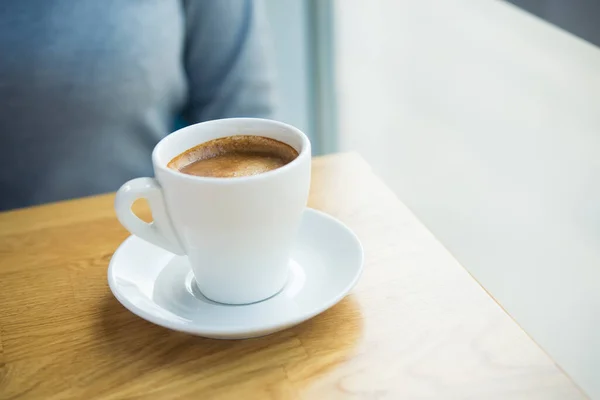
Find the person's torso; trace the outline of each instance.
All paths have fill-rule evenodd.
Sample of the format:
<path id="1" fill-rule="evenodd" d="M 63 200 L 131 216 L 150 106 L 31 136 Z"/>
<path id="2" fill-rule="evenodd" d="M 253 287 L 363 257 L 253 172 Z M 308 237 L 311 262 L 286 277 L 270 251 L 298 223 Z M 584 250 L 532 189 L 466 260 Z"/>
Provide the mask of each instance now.
<path id="1" fill-rule="evenodd" d="M 174 117 L 181 108 L 186 96 L 185 76 L 182 63 L 185 30 L 183 12 L 179 0 L 22 0 L 4 2 L 0 8 L 0 196 L 0 210 L 118 189 L 119 184 L 132 177 L 151 174 L 150 155 L 153 146 L 171 129 Z"/>

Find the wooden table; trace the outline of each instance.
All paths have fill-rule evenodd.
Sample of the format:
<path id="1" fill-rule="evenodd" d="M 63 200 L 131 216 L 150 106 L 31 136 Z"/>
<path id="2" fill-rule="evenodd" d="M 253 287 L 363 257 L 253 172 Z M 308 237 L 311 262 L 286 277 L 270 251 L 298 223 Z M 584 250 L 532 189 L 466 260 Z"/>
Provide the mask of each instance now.
<path id="1" fill-rule="evenodd" d="M 365 273 L 356 288 L 339 305 L 299 326 L 267 337 L 240 341 L 210 340 L 170 331 L 137 318 L 118 303 L 107 288 L 106 269 L 113 252 L 128 235 L 114 217 L 111 194 L 0 214 L 0 398 L 146 399 L 189 398 L 278 399 L 297 398 L 320 399 L 351 398 L 386 399 L 416 398 L 527 399 L 563 399 L 584 398 L 581 391 L 493 300 L 378 178 L 358 155 L 348 154 L 315 159 L 310 205 L 338 217 L 354 229 L 363 242 L 366 254 Z"/>

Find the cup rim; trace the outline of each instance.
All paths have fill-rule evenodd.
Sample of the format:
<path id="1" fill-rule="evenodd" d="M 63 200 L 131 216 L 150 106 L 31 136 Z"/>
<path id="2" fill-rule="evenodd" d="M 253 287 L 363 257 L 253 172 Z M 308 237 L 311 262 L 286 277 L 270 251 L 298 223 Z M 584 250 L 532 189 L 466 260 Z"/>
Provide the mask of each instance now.
<path id="1" fill-rule="evenodd" d="M 236 184 L 263 179 L 281 174 L 301 163 L 305 158 L 310 157 L 311 151 L 311 144 L 306 134 L 299 129 L 291 125 L 275 120 L 260 118 L 222 118 L 189 125 L 173 132 L 161 139 L 152 152 L 152 160 L 156 175 L 157 170 L 176 178 L 187 180 L 191 182 L 207 182 L 219 184 Z M 232 177 L 208 177 L 185 174 L 179 171 L 169 168 L 161 163 L 159 163 L 158 154 L 161 148 L 166 145 L 176 136 L 186 134 L 186 131 L 196 126 L 223 123 L 224 121 L 251 122 L 259 122 L 277 126 L 293 132 L 301 138 L 301 148 L 297 157 L 286 165 L 273 170 L 250 176 Z M 236 136 L 236 133 L 231 135 L 225 135 L 222 137 L 232 136 Z"/>

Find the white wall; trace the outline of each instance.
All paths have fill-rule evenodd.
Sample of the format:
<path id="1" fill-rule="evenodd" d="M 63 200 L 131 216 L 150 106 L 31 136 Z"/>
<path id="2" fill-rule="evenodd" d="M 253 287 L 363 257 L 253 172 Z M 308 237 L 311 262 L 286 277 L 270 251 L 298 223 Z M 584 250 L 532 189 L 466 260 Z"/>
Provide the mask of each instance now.
<path id="1" fill-rule="evenodd" d="M 313 135 L 311 123 L 311 118 L 309 105 L 310 89 L 308 54 L 309 55 L 307 27 L 307 4 L 305 0 L 264 0 L 268 19 L 271 29 L 275 63 L 277 70 L 277 79 L 279 107 L 277 118 L 298 127 L 309 135 Z"/>
<path id="2" fill-rule="evenodd" d="M 344 150 L 359 150 L 398 195 L 517 321 L 592 397 L 600 399 L 600 111 L 600 50 L 504 2 L 473 0 L 336 0 L 337 79 L 340 146 Z"/>

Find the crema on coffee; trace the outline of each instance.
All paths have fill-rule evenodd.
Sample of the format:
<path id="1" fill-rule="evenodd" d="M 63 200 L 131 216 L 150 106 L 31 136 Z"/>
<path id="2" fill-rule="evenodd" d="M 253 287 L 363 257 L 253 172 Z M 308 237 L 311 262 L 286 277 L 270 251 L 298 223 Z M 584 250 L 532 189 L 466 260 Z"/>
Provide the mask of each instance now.
<path id="1" fill-rule="evenodd" d="M 196 176 L 209 177 L 231 178 L 255 175 L 277 169 L 293 161 L 298 155 L 297 150 L 285 143 L 265 137 L 250 135 L 236 135 L 215 139 L 198 145 L 189 149 L 175 157 L 168 163 L 168 167 L 182 173 Z"/>

